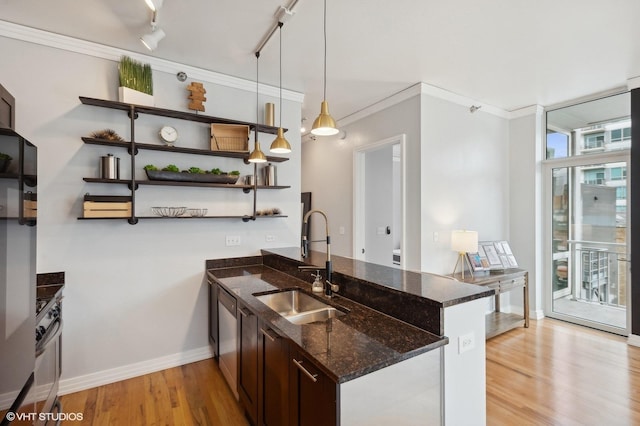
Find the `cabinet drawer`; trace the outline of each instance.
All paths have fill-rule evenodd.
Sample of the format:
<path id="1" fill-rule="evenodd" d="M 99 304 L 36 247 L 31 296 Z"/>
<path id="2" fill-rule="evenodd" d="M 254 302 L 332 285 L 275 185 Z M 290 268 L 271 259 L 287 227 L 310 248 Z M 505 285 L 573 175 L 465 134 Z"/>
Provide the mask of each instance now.
<path id="1" fill-rule="evenodd" d="M 518 277 L 513 279 L 502 281 L 499 282 L 499 291 L 500 293 L 509 291 L 515 288 L 517 288 L 524 287 L 525 283 L 525 279 L 523 275 L 522 277 Z"/>
<path id="2" fill-rule="evenodd" d="M 492 282 L 486 285 L 486 287 L 493 289 L 495 289 L 497 293 L 498 292 L 500 291 L 500 283 L 498 282 Z"/>

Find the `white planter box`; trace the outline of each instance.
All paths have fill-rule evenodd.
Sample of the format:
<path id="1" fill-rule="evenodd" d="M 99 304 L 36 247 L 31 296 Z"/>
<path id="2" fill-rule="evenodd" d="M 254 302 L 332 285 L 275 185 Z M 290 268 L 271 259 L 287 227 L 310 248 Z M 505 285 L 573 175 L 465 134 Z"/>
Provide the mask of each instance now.
<path id="1" fill-rule="evenodd" d="M 140 105 L 149 106 L 154 106 L 154 99 L 153 95 L 149 95 L 145 93 L 141 92 L 125 87 L 120 86 L 119 89 L 119 101 L 125 103 Z"/>

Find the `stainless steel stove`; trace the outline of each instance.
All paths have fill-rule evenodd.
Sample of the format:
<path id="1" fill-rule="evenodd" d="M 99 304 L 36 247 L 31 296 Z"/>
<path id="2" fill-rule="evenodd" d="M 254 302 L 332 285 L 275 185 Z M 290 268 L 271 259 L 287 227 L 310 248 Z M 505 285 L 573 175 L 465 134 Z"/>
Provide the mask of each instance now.
<path id="1" fill-rule="evenodd" d="M 36 358 L 34 374 L 35 404 L 35 410 L 38 414 L 35 424 L 58 424 L 57 414 L 61 412 L 62 408 L 58 398 L 59 381 L 61 373 L 61 355 L 63 322 L 62 321 L 62 296 L 63 284 L 56 284 L 52 285 L 36 286 Z"/>

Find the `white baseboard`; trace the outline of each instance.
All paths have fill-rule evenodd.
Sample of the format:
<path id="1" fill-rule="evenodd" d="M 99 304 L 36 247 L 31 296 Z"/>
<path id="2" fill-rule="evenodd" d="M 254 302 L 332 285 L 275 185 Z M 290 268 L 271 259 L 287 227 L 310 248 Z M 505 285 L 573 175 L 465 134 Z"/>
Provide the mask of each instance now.
<path id="1" fill-rule="evenodd" d="M 131 378 L 198 361 L 214 357 L 210 346 L 206 346 L 188 351 L 153 359 L 81 376 L 63 379 L 60 381 L 59 390 L 59 395 L 64 395 Z"/>
<path id="2" fill-rule="evenodd" d="M 540 320 L 544 318 L 545 316 L 544 311 L 542 310 L 533 310 L 531 311 L 530 312 L 530 319 L 535 320 Z"/>
<path id="3" fill-rule="evenodd" d="M 639 347 L 640 347 L 640 335 L 629 334 L 627 341 L 628 345 Z"/>

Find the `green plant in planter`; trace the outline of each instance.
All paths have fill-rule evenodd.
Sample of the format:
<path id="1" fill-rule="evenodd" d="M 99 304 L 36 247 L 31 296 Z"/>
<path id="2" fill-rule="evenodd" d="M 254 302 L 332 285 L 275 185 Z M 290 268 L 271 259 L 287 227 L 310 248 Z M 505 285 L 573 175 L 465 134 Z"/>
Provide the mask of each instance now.
<path id="1" fill-rule="evenodd" d="M 179 172 L 180 172 L 180 170 L 176 165 L 170 164 L 162 169 L 162 171 Z"/>
<path id="2" fill-rule="evenodd" d="M 0 160 L 12 160 L 12 157 L 7 154 L 3 153 L 0 152 Z"/>
<path id="3" fill-rule="evenodd" d="M 119 69 L 119 82 L 120 86 L 127 87 L 134 90 L 145 93 L 149 95 L 153 95 L 153 89 L 152 72 L 150 64 L 144 64 L 134 60 L 127 56 L 122 56 L 118 69 Z"/>

